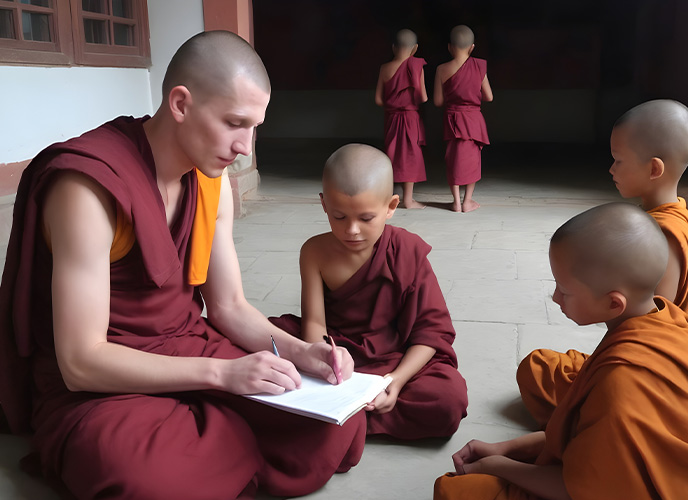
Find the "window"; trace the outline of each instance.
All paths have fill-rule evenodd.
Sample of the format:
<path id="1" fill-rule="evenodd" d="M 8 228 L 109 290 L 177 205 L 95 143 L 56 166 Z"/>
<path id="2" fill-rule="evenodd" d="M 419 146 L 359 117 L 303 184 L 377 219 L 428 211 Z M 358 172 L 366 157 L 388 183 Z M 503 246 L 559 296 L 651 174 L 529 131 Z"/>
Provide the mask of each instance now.
<path id="1" fill-rule="evenodd" d="M 0 62 L 24 64 L 107 66 L 123 67 L 148 67 L 150 60 L 147 9 L 146 0 L 0 0 Z"/>

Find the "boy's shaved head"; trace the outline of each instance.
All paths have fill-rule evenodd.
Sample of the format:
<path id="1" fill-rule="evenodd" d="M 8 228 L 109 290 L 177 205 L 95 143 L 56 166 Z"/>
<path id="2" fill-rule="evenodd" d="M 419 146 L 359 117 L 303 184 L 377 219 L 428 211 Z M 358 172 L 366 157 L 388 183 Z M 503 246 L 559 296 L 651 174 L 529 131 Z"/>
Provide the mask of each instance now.
<path id="1" fill-rule="evenodd" d="M 330 188 L 350 196 L 354 196 L 369 191 L 377 193 L 382 197 L 390 198 L 393 194 L 393 173 L 390 159 L 385 153 L 371 146 L 363 144 L 349 144 L 339 148 L 327 159 L 323 173 L 323 185 L 324 189 Z"/>
<path id="2" fill-rule="evenodd" d="M 467 26 L 463 25 L 455 26 L 451 31 L 450 36 L 450 44 L 455 47 L 461 49 L 465 49 L 469 47 L 474 44 L 474 34 L 472 30 Z"/>
<path id="3" fill-rule="evenodd" d="M 200 33 L 189 39 L 177 50 L 168 67 L 163 82 L 163 96 L 166 98 L 172 88 L 182 85 L 202 96 L 224 95 L 231 90 L 231 83 L 237 75 L 245 77 L 267 93 L 271 91 L 269 77 L 261 59 L 250 44 L 237 35 L 227 31 L 210 31 Z"/>
<path id="4" fill-rule="evenodd" d="M 412 31 L 408 29 L 403 29 L 398 31 L 396 35 L 394 45 L 398 47 L 405 48 L 410 48 L 414 47 L 417 43 L 417 38 L 416 34 Z"/>
<path id="5" fill-rule="evenodd" d="M 688 164 L 688 107 L 674 100 L 662 99 L 649 101 L 632 108 L 619 118 L 613 128 L 621 127 L 625 130 L 632 148 L 642 161 L 648 161 L 655 156 L 670 165 L 676 165 L 680 170 L 679 176 Z"/>
<path id="6" fill-rule="evenodd" d="M 563 248 L 571 260 L 568 264 L 576 278 L 596 292 L 603 294 L 615 290 L 620 290 L 644 293 L 653 293 L 666 270 L 668 258 L 668 247 L 665 236 L 653 218 L 639 207 L 624 202 L 615 202 L 595 207 L 572 218 L 556 231 L 551 240 L 551 245 Z"/>

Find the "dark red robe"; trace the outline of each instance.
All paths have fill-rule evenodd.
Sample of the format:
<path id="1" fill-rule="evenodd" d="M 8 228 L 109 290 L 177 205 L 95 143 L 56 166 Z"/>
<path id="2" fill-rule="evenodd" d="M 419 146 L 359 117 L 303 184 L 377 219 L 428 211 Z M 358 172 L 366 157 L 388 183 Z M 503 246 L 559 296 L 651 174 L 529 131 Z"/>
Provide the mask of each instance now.
<path id="1" fill-rule="evenodd" d="M 418 108 L 421 101 L 421 73 L 426 62 L 423 58 L 410 57 L 403 61 L 392 78 L 383 84 L 383 98 L 385 113 L 385 149 L 392 162 L 394 177 L 394 182 L 420 182 L 426 180 L 425 166 L 421 146 L 425 144 L 425 132 L 423 123 L 418 112 Z"/>
<path id="2" fill-rule="evenodd" d="M 385 375 L 396 368 L 407 349 L 413 345 L 426 345 L 436 349 L 436 354 L 401 390 L 395 408 L 387 414 L 368 413 L 368 433 L 388 435 L 400 439 L 416 439 L 426 437 L 449 436 L 455 432 L 461 419 L 466 415 L 467 394 L 465 381 L 458 371 L 456 356 L 452 346 L 455 333 L 447 307 L 435 275 L 427 258 L 431 247 L 418 236 L 403 229 L 387 225 L 370 258 L 342 287 L 332 291 L 325 289 L 325 309 L 328 333 L 333 336 L 337 345 L 347 348 L 354 360 L 356 371 Z M 279 318 L 269 318 L 278 326 L 295 335 L 300 335 L 300 318 L 292 315 L 284 315 Z"/>
<path id="3" fill-rule="evenodd" d="M 153 157 L 140 119 L 120 118 L 68 142 L 51 146 L 34 160 L 23 175 L 17 195 L 13 225 L 0 294 L 1 345 L 0 392 L 3 408 L 15 432 L 34 429 L 33 445 L 40 456 L 43 472 L 49 480 L 63 484 L 78 498 L 130 498 L 203 499 L 232 498 L 259 485 L 272 494 L 283 496 L 303 495 L 320 488 L 336 470 L 346 470 L 358 462 L 365 439 L 365 420 L 361 414 L 340 427 L 281 412 L 225 393 L 200 391 L 158 395 L 124 394 L 99 394 L 67 391 L 57 365 L 52 332 L 51 295 L 52 258 L 41 233 L 41 211 L 47 190 L 61 171 L 76 171 L 87 175 L 109 191 L 133 226 L 137 242 L 126 256 L 111 264 L 111 311 L 107 340 L 140 350 L 167 355 L 237 358 L 246 354 L 201 318 L 202 300 L 199 289 L 188 284 L 186 268 L 189 237 L 196 206 L 196 174 L 193 170 L 183 177 L 184 197 L 178 218 L 168 229 L 163 203 L 157 187 Z"/>
<path id="4" fill-rule="evenodd" d="M 489 144 L 489 140 L 485 121 L 481 111 L 482 94 L 481 89 L 482 82 L 486 74 L 486 60 L 469 57 L 456 73 L 443 83 L 444 107 L 444 140 L 448 142 L 445 157 L 447 168 L 447 177 L 449 185 L 464 185 L 476 182 L 481 179 L 481 157 L 480 153 L 483 146 Z"/>

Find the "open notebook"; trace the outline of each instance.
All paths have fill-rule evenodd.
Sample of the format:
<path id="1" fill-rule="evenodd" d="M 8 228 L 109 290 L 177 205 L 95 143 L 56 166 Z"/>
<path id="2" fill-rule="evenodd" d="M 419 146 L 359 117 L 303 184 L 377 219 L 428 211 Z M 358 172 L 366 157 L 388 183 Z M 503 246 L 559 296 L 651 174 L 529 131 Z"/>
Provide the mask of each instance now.
<path id="1" fill-rule="evenodd" d="M 246 397 L 285 411 L 335 424 L 342 425 L 349 418 L 362 409 L 390 384 L 392 378 L 354 372 L 351 378 L 338 385 L 333 385 L 323 380 L 301 374 L 302 383 L 301 388 L 278 395 L 247 395 Z"/>

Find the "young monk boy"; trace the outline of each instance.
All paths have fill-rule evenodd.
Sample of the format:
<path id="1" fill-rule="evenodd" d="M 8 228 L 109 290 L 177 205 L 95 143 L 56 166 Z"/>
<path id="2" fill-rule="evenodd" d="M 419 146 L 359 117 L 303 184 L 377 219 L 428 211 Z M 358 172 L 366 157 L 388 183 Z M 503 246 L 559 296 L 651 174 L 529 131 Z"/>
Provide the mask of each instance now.
<path id="1" fill-rule="evenodd" d="M 617 120 L 611 133 L 611 151 L 614 161 L 610 171 L 617 189 L 624 198 L 640 198 L 642 208 L 655 218 L 667 239 L 669 247 L 669 256 L 667 268 L 655 292 L 672 301 L 682 309 L 688 312 L 688 213 L 685 200 L 677 195 L 678 183 L 688 164 L 688 108 L 679 102 L 671 100 L 653 100 L 632 108 Z M 563 353 L 541 348 L 529 354 L 520 364 L 517 379 L 524 403 L 540 425 L 544 427 L 556 405 L 563 397 L 588 355 L 574 350 Z"/>
<path id="2" fill-rule="evenodd" d="M 608 330 L 598 347 L 585 363 L 566 396 L 555 410 L 545 431 L 494 444 L 471 441 L 453 456 L 457 475 L 448 474 L 436 480 L 435 499 L 580 499 L 591 500 L 683 498 L 688 490 L 688 399 L 688 315 L 667 299 L 654 295 L 657 284 L 665 273 L 668 256 L 666 239 L 655 221 L 638 207 L 624 203 L 612 203 L 591 209 L 571 219 L 555 232 L 550 245 L 550 261 L 556 284 L 553 299 L 570 319 L 581 325 L 605 322 Z"/>
<path id="3" fill-rule="evenodd" d="M 427 101 L 423 66 L 427 64 L 424 59 L 413 57 L 418 47 L 416 34 L 408 29 L 402 29 L 397 34 L 392 48 L 394 56 L 393 60 L 381 66 L 375 94 L 375 101 L 378 106 L 385 106 L 385 149 L 392 162 L 395 183 L 401 183 L 403 190 L 402 205 L 406 208 L 424 208 L 425 206 L 413 199 L 414 183 L 427 180 L 421 146 L 425 144 L 425 132 L 418 110 L 419 104 Z"/>
<path id="4" fill-rule="evenodd" d="M 485 121 L 480 109 L 481 101 L 493 101 L 493 94 L 487 77 L 485 60 L 469 57 L 474 48 L 474 35 L 471 29 L 463 24 L 452 29 L 448 48 L 453 60 L 438 66 L 436 72 L 434 94 L 434 104 L 439 107 L 444 106 L 444 139 L 447 143 L 445 156 L 448 182 L 454 198 L 452 209 L 457 212 L 469 212 L 478 208 L 479 204 L 472 198 L 476 183 L 481 177 L 481 151 L 484 145 L 489 144 Z M 460 200 L 460 186 L 465 186 L 463 204 Z"/>
<path id="5" fill-rule="evenodd" d="M 310 342 L 323 344 L 323 335 L 329 334 L 339 346 L 343 346 L 351 353 L 357 371 L 391 376 L 393 380 L 386 390 L 368 405 L 368 435 L 380 434 L 402 439 L 449 436 L 455 432 L 461 419 L 466 415 L 467 397 L 465 381 L 457 370 L 457 361 L 452 345 L 455 335 L 450 316 L 436 278 L 427 257 L 431 248 L 417 235 L 386 224 L 399 203 L 398 196 L 393 194 L 393 175 L 390 160 L 384 153 L 370 146 L 350 143 L 334 152 L 326 162 L 323 175 L 322 205 L 328 217 L 332 231 L 312 237 L 302 246 L 300 261 L 302 284 L 302 319 L 289 315 L 271 319 L 278 326 Z"/>

